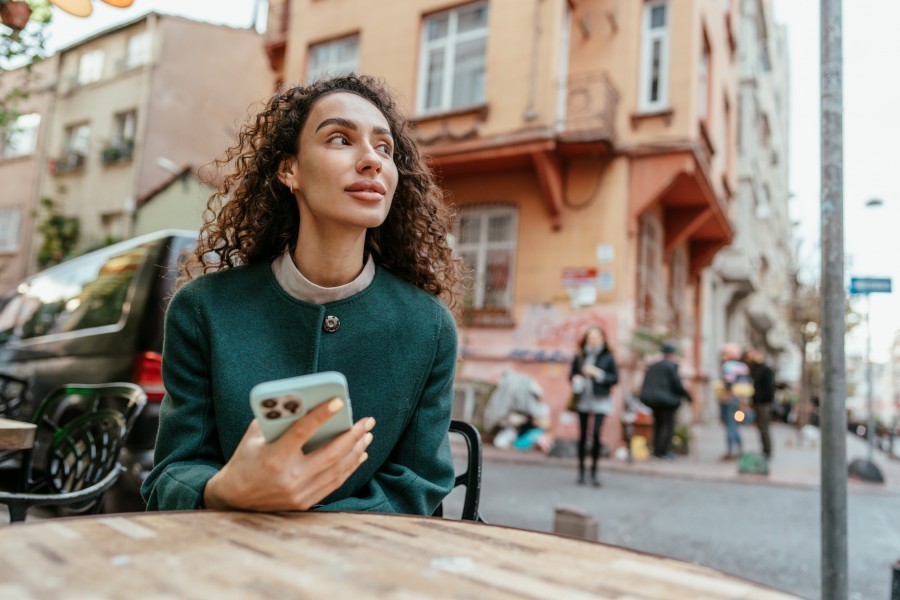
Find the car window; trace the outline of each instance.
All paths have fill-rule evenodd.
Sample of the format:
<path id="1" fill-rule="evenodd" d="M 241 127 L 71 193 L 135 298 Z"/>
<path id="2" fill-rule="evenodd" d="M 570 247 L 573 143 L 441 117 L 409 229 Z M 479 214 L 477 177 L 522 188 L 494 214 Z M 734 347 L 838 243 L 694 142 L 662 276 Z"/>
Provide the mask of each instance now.
<path id="1" fill-rule="evenodd" d="M 151 250 L 153 244 L 147 244 L 111 255 L 85 256 L 43 275 L 38 275 L 29 282 L 22 296 L 17 312 L 15 335 L 21 339 L 117 324 L 125 312 L 129 290 L 137 272 Z M 5 310 L 0 316 L 0 327 L 4 322 Z"/>

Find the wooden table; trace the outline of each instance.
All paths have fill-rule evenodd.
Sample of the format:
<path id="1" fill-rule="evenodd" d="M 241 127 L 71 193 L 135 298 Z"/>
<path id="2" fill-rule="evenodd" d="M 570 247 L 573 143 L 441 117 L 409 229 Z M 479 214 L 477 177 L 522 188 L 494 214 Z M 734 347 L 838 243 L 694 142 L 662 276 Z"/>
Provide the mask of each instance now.
<path id="1" fill-rule="evenodd" d="M 272 514 L 208 511 L 192 511 L 57 519 L 0 528 L 0 598 L 90 597 L 95 598 L 408 598 L 537 598 L 573 600 L 584 598 L 649 598 L 686 599 L 711 598 L 772 599 L 793 597 L 711 569 L 601 544 L 530 531 L 446 519 L 358 513 L 306 513 Z"/>
<path id="2" fill-rule="evenodd" d="M 36 427 L 35 424 L 2 418 L 0 418 L 0 450 L 19 450 L 28 449 L 33 446 Z"/>

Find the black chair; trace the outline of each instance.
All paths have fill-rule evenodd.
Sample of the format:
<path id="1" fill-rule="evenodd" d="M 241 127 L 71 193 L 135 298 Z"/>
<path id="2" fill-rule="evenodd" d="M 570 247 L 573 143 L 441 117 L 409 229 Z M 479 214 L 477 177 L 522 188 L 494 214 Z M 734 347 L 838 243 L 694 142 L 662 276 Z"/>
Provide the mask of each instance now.
<path id="1" fill-rule="evenodd" d="M 19 485 L 15 492 L 0 492 L 0 503 L 9 505 L 11 522 L 23 521 L 29 508 L 40 505 L 65 507 L 66 514 L 80 514 L 99 511 L 103 494 L 114 484 L 122 470 L 118 462 L 121 450 L 133 425 L 146 403 L 146 395 L 140 387 L 130 383 L 93 384 L 71 384 L 55 389 L 40 404 L 33 420 L 37 425 L 34 449 L 25 452 L 19 472 Z"/>
<path id="2" fill-rule="evenodd" d="M 467 445 L 467 466 L 464 472 L 457 474 L 453 487 L 466 486 L 461 519 L 479 522 L 486 522 L 478 510 L 480 491 L 482 467 L 482 444 L 480 434 L 476 428 L 467 422 L 452 419 L 448 432 L 461 435 Z M 433 516 L 443 516 L 443 505 L 439 505 Z"/>
<path id="3" fill-rule="evenodd" d="M 29 387 L 27 381 L 7 374 L 0 373 L 0 418 L 17 419 L 21 416 L 22 409 L 25 404 Z"/>

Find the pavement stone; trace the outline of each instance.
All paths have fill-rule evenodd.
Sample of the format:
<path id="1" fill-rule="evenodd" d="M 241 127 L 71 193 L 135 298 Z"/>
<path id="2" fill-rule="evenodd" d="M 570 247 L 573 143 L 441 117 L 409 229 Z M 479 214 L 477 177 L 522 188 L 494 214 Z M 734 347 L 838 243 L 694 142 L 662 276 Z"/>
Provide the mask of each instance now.
<path id="1" fill-rule="evenodd" d="M 721 461 L 725 448 L 725 429 L 720 423 L 692 425 L 690 450 L 688 455 L 669 460 L 650 458 L 631 462 L 613 457 L 601 461 L 600 470 L 605 470 L 657 476 L 805 487 L 819 487 L 821 482 L 821 440 L 805 439 L 794 426 L 782 423 L 772 423 L 771 430 L 773 448 L 768 475 L 740 474 L 736 461 Z M 850 478 L 847 483 L 851 491 L 880 492 L 900 494 L 900 458 L 891 458 L 879 450 L 875 450 L 873 458 L 885 479 L 885 483 L 874 483 Z M 533 450 L 499 449 L 490 444 L 484 444 L 483 461 L 501 461 L 553 465 L 576 470 L 576 458 L 558 458 Z M 854 459 L 867 457 L 867 444 L 865 440 L 848 432 L 846 436 L 847 464 Z M 745 452 L 761 452 L 758 430 L 750 426 L 740 429 Z"/>

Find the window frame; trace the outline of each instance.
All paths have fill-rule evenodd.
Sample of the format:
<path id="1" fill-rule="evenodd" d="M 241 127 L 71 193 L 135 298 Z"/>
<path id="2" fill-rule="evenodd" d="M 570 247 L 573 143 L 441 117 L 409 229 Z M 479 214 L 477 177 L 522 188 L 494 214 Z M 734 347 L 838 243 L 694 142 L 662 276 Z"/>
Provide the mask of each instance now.
<path id="1" fill-rule="evenodd" d="M 358 72 L 360 63 L 360 34 L 357 32 L 348 35 L 315 43 L 309 45 L 307 50 L 306 71 L 306 79 L 308 83 L 327 76 L 341 75 L 353 72 Z M 312 63 L 314 49 L 319 48 L 337 48 L 339 44 L 347 43 L 347 42 L 355 40 L 356 43 L 354 65 L 352 69 L 347 67 L 348 62 L 343 63 L 335 63 L 329 60 L 327 66 L 323 67 L 317 67 L 314 71 Z M 333 54 L 334 50 L 328 50 Z"/>
<path id="2" fill-rule="evenodd" d="M 475 265 L 468 265 L 472 274 L 472 286 L 471 295 L 466 297 L 466 311 L 472 314 L 486 313 L 511 315 L 514 305 L 513 294 L 515 287 L 515 279 L 518 243 L 519 209 L 518 205 L 510 203 L 483 203 L 461 206 L 454 233 L 456 240 L 454 250 L 459 257 L 463 252 L 476 253 Z M 501 305 L 484 307 L 487 284 L 487 256 L 491 250 L 508 250 L 510 254 L 509 271 Z M 490 218 L 497 215 L 509 215 L 511 219 L 510 228 L 511 238 L 494 242 L 488 240 Z M 459 226 L 463 215 L 469 218 L 476 217 L 481 221 L 479 228 L 479 238 L 477 242 L 465 241 L 461 239 Z"/>
<path id="3" fill-rule="evenodd" d="M 640 112 L 662 112 L 669 109 L 668 91 L 669 83 L 669 34 L 670 8 L 668 0 L 644 0 L 641 30 L 640 87 L 638 104 Z M 654 44 L 657 40 L 660 44 L 660 53 L 657 85 L 658 96 L 655 100 L 651 98 L 653 79 L 653 52 Z M 661 28 L 651 28 L 653 8 L 663 7 L 665 11 L 665 25 Z"/>
<path id="4" fill-rule="evenodd" d="M 133 69 L 150 63 L 152 58 L 152 35 L 150 30 L 144 30 L 129 37 L 127 41 L 125 61 L 125 69 Z"/>
<path id="5" fill-rule="evenodd" d="M 422 20 L 419 57 L 419 69 L 417 89 L 416 110 L 417 114 L 423 116 L 467 109 L 483 105 L 486 99 L 486 78 L 480 97 L 459 105 L 453 105 L 454 80 L 456 63 L 456 49 L 459 44 L 483 39 L 485 46 L 483 58 L 483 69 L 487 71 L 487 44 L 489 36 L 489 6 L 487 0 L 480 0 L 426 15 Z M 431 52 L 439 48 L 444 49 L 444 67 L 442 75 L 442 86 L 441 101 L 437 107 L 426 107 L 429 79 L 430 57 Z M 458 33 L 458 18 L 460 11 L 471 9 L 482 5 L 488 11 L 485 25 L 479 29 Z M 447 36 L 439 40 L 428 40 L 428 22 L 446 15 L 448 18 Z"/>
<path id="6" fill-rule="evenodd" d="M 16 206 L 0 207 L 0 253 L 7 254 L 18 252 L 20 243 L 19 234 L 22 222 L 22 211 L 21 207 Z"/>
<path id="7" fill-rule="evenodd" d="M 103 74 L 105 59 L 105 52 L 101 47 L 84 53 L 79 58 L 78 71 L 76 75 L 76 82 L 78 86 L 87 85 L 99 81 L 103 78 Z M 96 65 L 88 65 L 89 61 L 89 57 L 98 57 Z"/>
<path id="8" fill-rule="evenodd" d="M 37 112 L 32 112 L 19 115 L 5 130 L 0 151 L 0 158 L 8 159 L 34 155 L 37 149 L 37 142 L 41 119 L 41 114 Z M 34 124 L 21 124 L 25 120 L 29 120 L 36 116 Z M 18 146 L 23 142 L 27 142 L 28 147 L 24 149 Z"/>
<path id="9" fill-rule="evenodd" d="M 638 292 L 635 307 L 637 312 L 636 323 L 640 326 L 653 326 L 662 324 L 665 319 L 665 290 L 663 274 L 664 234 L 664 229 L 660 217 L 652 213 L 646 213 L 639 219 L 638 256 Z"/>

